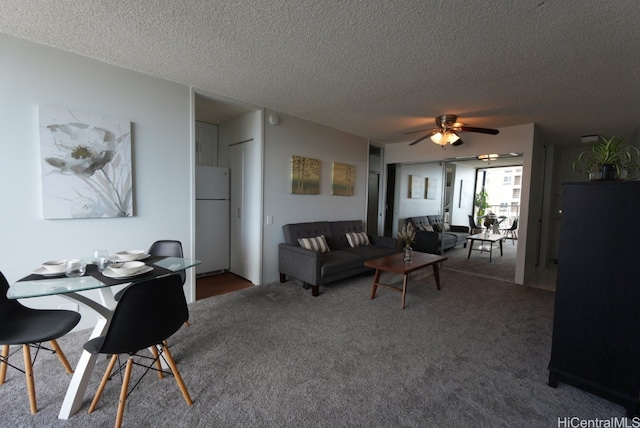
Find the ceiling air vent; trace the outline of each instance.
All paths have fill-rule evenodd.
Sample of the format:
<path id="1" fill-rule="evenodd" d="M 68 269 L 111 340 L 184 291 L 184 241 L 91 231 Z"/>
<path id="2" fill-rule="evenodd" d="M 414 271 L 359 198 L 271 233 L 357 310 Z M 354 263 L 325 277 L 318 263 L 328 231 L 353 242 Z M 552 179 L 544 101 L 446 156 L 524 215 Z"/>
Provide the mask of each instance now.
<path id="1" fill-rule="evenodd" d="M 599 139 L 599 135 L 587 135 L 581 137 L 581 143 L 596 143 Z"/>

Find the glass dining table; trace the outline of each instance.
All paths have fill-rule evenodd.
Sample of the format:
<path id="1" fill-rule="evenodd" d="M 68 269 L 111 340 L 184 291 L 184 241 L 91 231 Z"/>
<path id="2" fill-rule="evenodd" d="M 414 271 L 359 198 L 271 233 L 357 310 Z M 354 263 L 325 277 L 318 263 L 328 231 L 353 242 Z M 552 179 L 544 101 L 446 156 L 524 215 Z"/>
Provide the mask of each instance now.
<path id="1" fill-rule="evenodd" d="M 150 271 L 138 276 L 117 278 L 105 276 L 92 264 L 88 264 L 85 275 L 78 277 L 67 277 L 63 275 L 56 277 L 47 277 L 35 274 L 24 277 L 11 285 L 7 293 L 8 299 L 21 299 L 57 295 L 82 305 L 97 314 L 98 320 L 87 340 L 104 335 L 108 328 L 116 303 L 111 287 L 115 285 L 133 284 L 173 274 L 201 264 L 200 260 L 172 257 L 151 256 L 143 260 L 146 266 L 153 267 Z M 83 350 L 66 393 L 58 418 L 67 419 L 80 409 L 89 382 L 98 356 Z M 97 290 L 99 301 L 90 298 L 80 293 L 89 290 Z"/>

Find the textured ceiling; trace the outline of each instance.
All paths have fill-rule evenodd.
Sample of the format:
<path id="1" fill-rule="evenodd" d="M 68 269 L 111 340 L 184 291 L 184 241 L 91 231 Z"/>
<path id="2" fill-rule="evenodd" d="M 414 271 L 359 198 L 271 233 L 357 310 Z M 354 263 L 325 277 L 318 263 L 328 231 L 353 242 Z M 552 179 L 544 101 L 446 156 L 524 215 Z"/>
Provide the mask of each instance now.
<path id="1" fill-rule="evenodd" d="M 560 144 L 578 143 L 581 135 L 632 135 L 640 125 L 640 3 L 636 0 L 500 0 L 476 2 L 465 0 L 244 0 L 147 0 L 143 1 L 73 0 L 46 2 L 35 0 L 0 0 L 0 32 L 191 86 L 197 90 L 294 115 L 384 143 L 407 142 L 416 137 L 404 133 L 433 126 L 435 116 L 447 113 L 459 114 L 461 122 L 471 126 L 497 128 L 535 122 L 549 142 Z"/>

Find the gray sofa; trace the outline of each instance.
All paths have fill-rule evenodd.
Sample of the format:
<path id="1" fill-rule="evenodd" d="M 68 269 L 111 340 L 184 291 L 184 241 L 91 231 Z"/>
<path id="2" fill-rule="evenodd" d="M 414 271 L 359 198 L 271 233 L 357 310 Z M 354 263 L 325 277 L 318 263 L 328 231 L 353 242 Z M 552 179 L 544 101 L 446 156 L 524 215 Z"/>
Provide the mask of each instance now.
<path id="1" fill-rule="evenodd" d="M 417 251 L 434 254 L 439 254 L 442 247 L 444 251 L 452 248 L 461 243 L 466 247 L 466 241 L 469 234 L 469 226 L 461 226 L 451 225 L 449 230 L 445 231 L 443 235 L 441 231 L 444 223 L 442 215 L 429 215 L 425 216 L 412 217 L 405 219 L 405 223 L 411 223 L 416 231 L 416 235 L 414 244 L 412 244 L 412 248 Z M 435 231 L 423 230 L 425 225 L 431 226 Z"/>
<path id="2" fill-rule="evenodd" d="M 288 224 L 283 226 L 284 242 L 278 245 L 278 263 L 281 283 L 290 278 L 301 281 L 305 288 L 312 288 L 312 296 L 318 296 L 321 285 L 372 270 L 364 266 L 365 261 L 397 253 L 399 248 L 398 240 L 394 238 L 368 235 L 370 245 L 351 247 L 345 234 L 356 232 L 365 232 L 364 226 L 361 220 L 337 221 L 331 222 L 325 221 L 304 223 Z M 300 247 L 299 238 L 313 238 L 324 234 L 330 251 L 322 253 Z"/>

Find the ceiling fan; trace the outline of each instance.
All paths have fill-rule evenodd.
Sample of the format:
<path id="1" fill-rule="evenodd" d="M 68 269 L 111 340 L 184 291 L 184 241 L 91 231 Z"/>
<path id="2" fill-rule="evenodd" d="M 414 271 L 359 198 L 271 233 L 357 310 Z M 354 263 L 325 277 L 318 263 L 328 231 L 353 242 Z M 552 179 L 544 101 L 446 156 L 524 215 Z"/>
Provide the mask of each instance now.
<path id="1" fill-rule="evenodd" d="M 437 127 L 433 129 L 427 134 L 410 143 L 410 145 L 414 145 L 429 137 L 430 137 L 433 142 L 444 147 L 447 143 L 456 146 L 463 144 L 463 142 L 455 132 L 471 132 L 495 135 L 499 133 L 499 130 L 485 128 L 466 126 L 464 124 L 457 122 L 458 116 L 451 114 L 445 114 L 435 118 L 435 122 Z M 427 130 L 421 130 L 408 133 L 424 132 Z"/>

